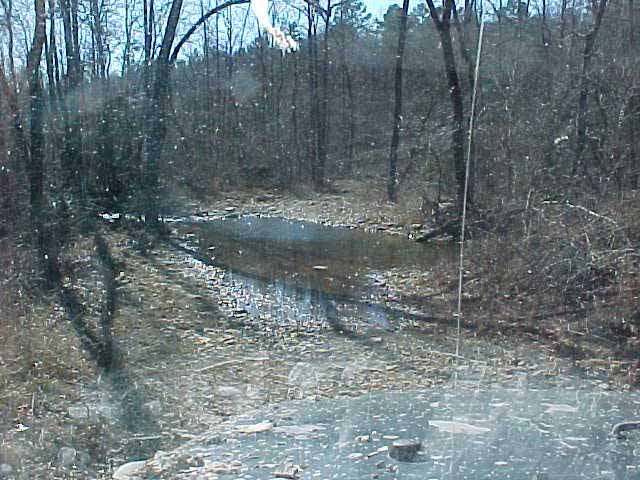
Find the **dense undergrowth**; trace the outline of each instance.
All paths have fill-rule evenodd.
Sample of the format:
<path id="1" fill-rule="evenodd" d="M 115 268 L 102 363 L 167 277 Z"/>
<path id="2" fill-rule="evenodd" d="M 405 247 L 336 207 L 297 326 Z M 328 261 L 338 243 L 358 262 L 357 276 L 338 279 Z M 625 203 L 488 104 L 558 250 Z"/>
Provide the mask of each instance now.
<path id="1" fill-rule="evenodd" d="M 507 323 L 523 329 L 530 328 L 544 334 L 553 334 L 567 354 L 580 355 L 580 337 L 600 338 L 609 344 L 618 355 L 633 356 L 637 345 L 640 321 L 638 264 L 639 260 L 640 220 L 636 213 L 640 206 L 640 196 L 633 192 L 624 198 L 586 205 L 564 201 L 549 201 L 531 202 L 507 230 L 496 228 L 470 243 L 469 260 L 472 281 L 468 283 L 467 294 L 478 299 L 486 312 L 476 321 L 492 323 Z"/>

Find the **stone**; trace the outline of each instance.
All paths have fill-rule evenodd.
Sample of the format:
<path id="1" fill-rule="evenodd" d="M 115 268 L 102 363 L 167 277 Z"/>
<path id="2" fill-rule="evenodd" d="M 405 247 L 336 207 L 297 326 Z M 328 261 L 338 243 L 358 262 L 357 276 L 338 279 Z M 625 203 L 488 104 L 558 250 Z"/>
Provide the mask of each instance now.
<path id="1" fill-rule="evenodd" d="M 241 433 L 249 434 L 266 432 L 273 429 L 273 424 L 270 422 L 261 422 L 261 423 L 250 425 L 240 425 L 236 427 L 236 430 Z"/>
<path id="2" fill-rule="evenodd" d="M 66 468 L 73 466 L 76 462 L 77 450 L 71 447 L 61 447 L 58 453 L 58 461 L 60 465 Z"/>
<path id="3" fill-rule="evenodd" d="M 298 478 L 298 472 L 300 471 L 297 465 L 289 464 L 283 466 L 278 470 L 274 472 L 274 478 L 280 478 L 293 480 Z"/>
<path id="4" fill-rule="evenodd" d="M 161 400 L 153 400 L 151 401 L 144 404 L 144 405 L 148 412 L 154 416 L 159 416 L 162 412 L 162 405 L 160 401 Z"/>
<path id="5" fill-rule="evenodd" d="M 114 472 L 113 476 L 113 480 L 132 480 L 136 479 L 138 475 L 144 471 L 146 465 L 146 461 L 134 461 L 122 465 Z"/>
<path id="6" fill-rule="evenodd" d="M 441 432 L 449 433 L 473 435 L 477 435 L 486 433 L 491 431 L 489 428 L 481 427 L 476 426 L 465 423 L 452 421 L 446 421 L 430 420 L 429 425 L 436 428 Z"/>
<path id="7" fill-rule="evenodd" d="M 225 385 L 221 385 L 216 388 L 216 392 L 220 397 L 225 398 L 236 398 L 242 396 L 242 391 L 238 388 L 234 386 Z"/>
<path id="8" fill-rule="evenodd" d="M 421 447 L 421 443 L 419 440 L 409 439 L 399 439 L 392 442 L 388 452 L 390 457 L 396 460 L 404 462 L 410 462 L 414 460 Z"/>
<path id="9" fill-rule="evenodd" d="M 76 419 L 83 419 L 88 418 L 90 414 L 88 406 L 84 405 L 73 405 L 68 408 L 68 413 L 71 418 Z"/>
<path id="10" fill-rule="evenodd" d="M 7 477 L 11 475 L 13 471 L 13 467 L 9 464 L 3 463 L 4 464 L 0 464 L 0 479 L 3 478 Z"/>
<path id="11" fill-rule="evenodd" d="M 321 425 L 306 424 L 308 425 L 286 425 L 274 427 L 273 430 L 274 432 L 282 434 L 286 436 L 302 436 L 321 431 L 325 429 L 325 427 Z"/>

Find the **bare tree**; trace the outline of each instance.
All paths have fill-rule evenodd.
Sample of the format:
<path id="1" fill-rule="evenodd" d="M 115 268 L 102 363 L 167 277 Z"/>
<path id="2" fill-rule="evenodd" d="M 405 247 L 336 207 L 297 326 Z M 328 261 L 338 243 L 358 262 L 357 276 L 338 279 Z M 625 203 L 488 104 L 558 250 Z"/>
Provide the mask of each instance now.
<path id="1" fill-rule="evenodd" d="M 585 42 L 582 57 L 582 65 L 580 79 L 580 90 L 576 120 L 576 132 L 575 155 L 573 170 L 573 175 L 577 174 L 580 169 L 585 167 L 583 156 L 587 138 L 587 119 L 589 88 L 589 75 L 597 38 L 607 6 L 607 0 L 591 0 L 591 8 L 594 21 L 592 27 L 585 37 Z M 583 172 L 589 177 L 588 171 Z"/>
<path id="2" fill-rule="evenodd" d="M 44 131 L 43 127 L 44 105 L 43 92 L 39 68 L 46 37 L 46 13 L 45 0 L 34 0 L 35 22 L 33 36 L 27 55 L 25 71 L 26 90 L 29 94 L 29 128 L 27 136 L 24 123 L 24 113 L 21 109 L 14 90 L 10 86 L 2 66 L 0 63 L 0 89 L 5 97 L 13 120 L 15 136 L 21 158 L 25 165 L 29 181 L 30 217 L 32 231 L 32 241 L 37 250 L 40 267 L 46 281 L 50 286 L 58 280 L 58 272 L 56 256 L 51 250 L 52 246 L 51 237 L 45 227 L 44 176 Z"/>
<path id="3" fill-rule="evenodd" d="M 13 0 L 0 0 L 0 3 L 4 9 L 5 17 L 5 26 L 7 30 L 8 40 L 7 46 L 8 50 L 8 57 L 10 74 L 12 82 L 15 84 L 16 80 L 16 74 L 14 57 L 14 42 L 13 19 Z"/>
<path id="4" fill-rule="evenodd" d="M 447 81 L 453 114 L 452 146 L 454 167 L 458 192 L 458 211 L 461 216 L 464 196 L 465 172 L 464 149 L 465 127 L 463 99 L 462 90 L 457 69 L 451 30 L 451 20 L 455 5 L 454 0 L 445 0 L 440 15 L 432 0 L 427 0 L 431 17 L 440 37 Z M 472 195 L 469 191 L 467 202 L 471 205 Z"/>
<path id="5" fill-rule="evenodd" d="M 398 151 L 402 118 L 402 105 L 403 63 L 406 40 L 407 21 L 409 4 L 409 0 L 403 0 L 402 8 L 400 11 L 400 25 L 398 41 L 398 47 L 396 56 L 395 75 L 394 83 L 395 85 L 395 98 L 393 120 L 393 128 L 389 159 L 389 170 L 387 188 L 388 197 L 390 201 L 396 201 L 397 171 L 397 165 Z"/>
<path id="6" fill-rule="evenodd" d="M 105 2 L 98 3 L 98 0 L 90 0 L 90 9 L 92 20 L 92 31 L 95 43 L 96 61 L 95 75 L 99 78 L 106 79 L 106 63 L 105 56 L 106 54 L 105 49 L 103 27 L 103 16 L 102 7 Z"/>

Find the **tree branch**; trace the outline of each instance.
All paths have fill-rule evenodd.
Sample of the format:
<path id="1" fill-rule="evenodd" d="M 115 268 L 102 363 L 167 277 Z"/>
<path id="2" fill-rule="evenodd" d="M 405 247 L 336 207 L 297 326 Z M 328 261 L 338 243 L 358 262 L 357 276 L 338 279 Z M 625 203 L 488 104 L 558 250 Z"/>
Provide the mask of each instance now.
<path id="1" fill-rule="evenodd" d="M 182 6 L 183 0 L 174 0 L 172 3 L 163 38 L 159 55 L 160 61 L 166 63 L 169 61 L 170 51 L 174 40 Z"/>
<path id="2" fill-rule="evenodd" d="M 177 58 L 179 51 L 201 25 L 205 23 L 210 17 L 231 6 L 250 3 L 250 0 L 230 0 L 215 7 L 201 17 L 184 35 L 180 40 L 173 51 L 170 58 L 170 63 L 174 63 Z"/>

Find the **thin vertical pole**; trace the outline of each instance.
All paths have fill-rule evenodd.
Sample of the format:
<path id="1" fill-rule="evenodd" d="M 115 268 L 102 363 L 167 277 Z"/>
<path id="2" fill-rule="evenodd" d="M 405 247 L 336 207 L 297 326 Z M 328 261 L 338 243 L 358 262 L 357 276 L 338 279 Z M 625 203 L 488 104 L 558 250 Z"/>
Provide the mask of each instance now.
<path id="1" fill-rule="evenodd" d="M 477 48 L 471 108 L 466 156 L 465 177 L 460 239 L 459 270 L 457 304 L 457 326 L 456 349 L 456 359 L 459 358 L 460 352 L 461 321 L 462 313 L 462 296 L 464 269 L 464 256 L 467 204 L 467 199 L 469 183 L 469 175 L 473 136 L 475 121 L 475 112 L 482 47 L 483 43 L 484 23 L 484 6 L 481 4 L 480 28 Z"/>

